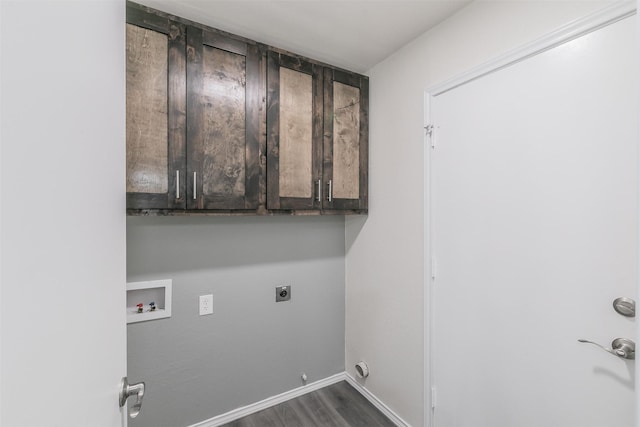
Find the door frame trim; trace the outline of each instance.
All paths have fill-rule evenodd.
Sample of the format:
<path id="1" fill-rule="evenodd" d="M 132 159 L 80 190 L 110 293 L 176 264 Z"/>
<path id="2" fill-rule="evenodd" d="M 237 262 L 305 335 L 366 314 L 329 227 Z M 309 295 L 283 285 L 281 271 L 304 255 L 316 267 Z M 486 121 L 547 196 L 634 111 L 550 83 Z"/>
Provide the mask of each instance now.
<path id="1" fill-rule="evenodd" d="M 612 4 L 568 23 L 533 41 L 520 46 L 442 82 L 430 87 L 425 91 L 433 96 L 442 94 L 448 91 L 506 67 L 510 66 L 558 46 L 626 18 L 636 13 L 636 3 L 631 0 Z"/>
<path id="2" fill-rule="evenodd" d="M 532 57 L 636 14 L 640 1 L 631 0 L 612 4 L 568 23 L 531 42 L 522 45 L 453 77 L 427 88 L 424 92 L 424 128 L 432 124 L 432 101 L 435 97 L 475 80 L 528 59 Z M 425 131 L 424 138 L 424 187 L 426 191 L 424 198 L 424 264 L 423 291 L 424 351 L 424 387 L 423 426 L 428 427 L 435 427 L 432 406 L 436 399 L 432 392 L 433 383 L 432 348 L 431 338 L 433 334 L 433 282 L 432 277 L 435 261 L 433 257 L 431 197 L 432 193 L 431 160 L 431 136 Z M 636 405 L 636 425 L 640 427 L 640 405 Z M 636 340 L 640 342 L 640 322 L 636 327 Z M 640 371 L 636 372 L 636 383 L 640 382 Z M 640 278 L 637 287 L 640 295 Z"/>

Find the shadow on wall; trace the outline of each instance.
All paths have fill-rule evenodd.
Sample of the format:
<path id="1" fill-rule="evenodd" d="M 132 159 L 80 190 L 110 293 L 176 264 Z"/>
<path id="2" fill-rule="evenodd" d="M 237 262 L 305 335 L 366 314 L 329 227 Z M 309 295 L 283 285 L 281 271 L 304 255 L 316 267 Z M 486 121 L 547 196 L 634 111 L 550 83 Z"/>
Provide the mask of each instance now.
<path id="1" fill-rule="evenodd" d="M 168 272 L 174 273 L 178 271 L 233 267 L 237 266 L 331 258 L 344 253 L 344 239 L 336 238 L 335 233 L 344 233 L 344 216 L 310 217 L 292 216 L 272 217 L 127 217 L 127 267 L 128 277 L 151 270 L 158 275 Z M 145 266 L 144 271 L 137 271 L 139 266 Z"/>
<path id="2" fill-rule="evenodd" d="M 348 253 L 362 230 L 368 218 L 367 214 L 359 216 L 350 216 L 345 219 L 345 243 L 346 253 Z"/>

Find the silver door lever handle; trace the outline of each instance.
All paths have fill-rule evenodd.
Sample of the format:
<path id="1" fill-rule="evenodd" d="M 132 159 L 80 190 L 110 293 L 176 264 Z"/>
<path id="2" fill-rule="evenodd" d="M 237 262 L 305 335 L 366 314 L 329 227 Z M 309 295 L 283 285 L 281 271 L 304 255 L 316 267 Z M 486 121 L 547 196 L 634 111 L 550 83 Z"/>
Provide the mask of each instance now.
<path id="1" fill-rule="evenodd" d="M 617 338 L 612 341 L 611 345 L 611 349 L 605 347 L 597 343 L 588 340 L 582 339 L 578 339 L 579 342 L 592 344 L 599 347 L 604 350 L 618 357 L 631 360 L 635 360 L 635 345 L 634 341 L 624 338 Z"/>
<path id="2" fill-rule="evenodd" d="M 129 415 L 132 419 L 137 417 L 141 410 L 142 402 L 144 396 L 145 388 L 145 383 L 143 382 L 138 383 L 134 384 L 129 384 L 127 379 L 125 376 L 122 380 L 122 385 L 119 396 L 119 407 L 125 407 L 128 397 L 136 396 L 136 401 L 132 407 Z"/>

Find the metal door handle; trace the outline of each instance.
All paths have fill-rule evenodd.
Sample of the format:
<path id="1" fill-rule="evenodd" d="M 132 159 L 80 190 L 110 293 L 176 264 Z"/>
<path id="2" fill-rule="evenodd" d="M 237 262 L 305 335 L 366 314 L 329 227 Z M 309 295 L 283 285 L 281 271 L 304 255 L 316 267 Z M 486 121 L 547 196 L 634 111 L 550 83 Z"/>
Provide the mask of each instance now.
<path id="1" fill-rule="evenodd" d="M 134 384 L 129 384 L 127 379 L 125 376 L 122 380 L 122 385 L 119 396 L 119 407 L 125 407 L 128 397 L 136 396 L 136 401 L 132 407 L 129 415 L 132 419 L 137 417 L 141 410 L 142 402 L 144 396 L 145 390 L 145 383 L 143 382 L 138 383 Z"/>
<path id="2" fill-rule="evenodd" d="M 624 338 L 617 338 L 612 341 L 611 345 L 611 349 L 605 347 L 597 343 L 588 340 L 582 339 L 578 339 L 579 342 L 584 343 L 589 343 L 599 347 L 604 350 L 618 357 L 631 360 L 635 360 L 635 345 L 634 341 Z"/>
<path id="3" fill-rule="evenodd" d="M 318 180 L 317 183 L 317 192 L 318 190 L 317 199 L 315 199 L 319 202 L 321 201 L 321 197 L 322 189 L 321 180 Z"/>
<path id="4" fill-rule="evenodd" d="M 613 303 L 614 310 L 618 313 L 626 317 L 635 317 L 635 302 L 632 298 L 621 297 L 614 300 Z"/>
<path id="5" fill-rule="evenodd" d="M 333 197 L 332 192 L 332 180 L 329 180 L 328 185 L 328 202 L 332 202 Z"/>

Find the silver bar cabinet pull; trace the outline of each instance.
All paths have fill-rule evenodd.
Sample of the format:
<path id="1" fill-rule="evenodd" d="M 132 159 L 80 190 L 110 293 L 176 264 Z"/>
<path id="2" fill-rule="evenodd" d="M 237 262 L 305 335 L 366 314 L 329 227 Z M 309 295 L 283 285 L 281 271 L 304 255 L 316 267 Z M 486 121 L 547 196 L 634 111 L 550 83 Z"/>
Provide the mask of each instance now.
<path id="1" fill-rule="evenodd" d="M 322 199 L 321 194 L 322 187 L 320 178 L 317 182 L 317 189 L 318 193 L 316 199 L 319 203 Z"/>
<path id="2" fill-rule="evenodd" d="M 180 199 L 180 171 L 178 170 L 176 170 L 176 199 Z"/>
<path id="3" fill-rule="evenodd" d="M 332 202 L 332 180 L 329 180 L 328 187 L 328 201 L 331 202 Z"/>
<path id="4" fill-rule="evenodd" d="M 197 198 L 197 172 L 194 172 L 193 175 L 193 199 L 196 200 Z"/>

